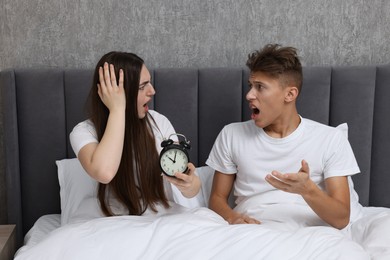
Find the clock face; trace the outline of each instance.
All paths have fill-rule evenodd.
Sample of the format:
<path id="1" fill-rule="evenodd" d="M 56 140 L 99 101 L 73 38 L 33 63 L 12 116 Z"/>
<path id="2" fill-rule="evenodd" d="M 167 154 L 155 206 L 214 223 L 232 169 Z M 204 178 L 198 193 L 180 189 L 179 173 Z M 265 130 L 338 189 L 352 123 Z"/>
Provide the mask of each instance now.
<path id="1" fill-rule="evenodd" d="M 162 169 L 167 175 L 172 176 L 177 172 L 184 172 L 187 170 L 188 158 L 188 157 L 184 151 L 180 149 L 176 148 L 171 148 L 162 153 L 160 157 L 160 165 Z"/>

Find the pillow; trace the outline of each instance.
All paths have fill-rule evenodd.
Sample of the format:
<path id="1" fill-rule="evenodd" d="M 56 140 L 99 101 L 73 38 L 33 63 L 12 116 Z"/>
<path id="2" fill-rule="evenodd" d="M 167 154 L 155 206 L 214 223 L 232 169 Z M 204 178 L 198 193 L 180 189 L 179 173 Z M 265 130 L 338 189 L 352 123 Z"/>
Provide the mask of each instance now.
<path id="1" fill-rule="evenodd" d="M 340 125 L 336 126 L 336 129 L 340 130 L 346 137 L 347 139 L 348 137 L 348 124 L 346 123 L 341 123 L 343 124 L 338 124 Z"/>
<path id="2" fill-rule="evenodd" d="M 61 217 L 61 225 L 83 221 L 104 216 L 100 208 L 99 202 L 97 198 L 97 194 L 98 182 L 89 176 L 84 169 L 77 158 L 67 159 L 57 160 L 56 162 L 58 169 L 58 176 L 60 187 Z M 175 202 L 183 206 L 190 208 L 207 207 L 210 194 L 214 171 L 211 167 L 207 166 L 197 167 L 196 171 L 202 183 L 201 190 L 196 196 L 190 199 L 184 197 L 176 187 L 172 185 L 173 195 Z M 109 198 L 111 206 L 114 212 L 120 214 L 123 210 L 119 204 Z"/>
<path id="3" fill-rule="evenodd" d="M 213 181 L 214 173 L 214 169 L 209 166 L 203 166 L 196 169 L 202 183 L 201 193 L 203 197 L 204 201 L 204 206 L 207 207 L 208 207 L 209 199 L 211 192 L 212 185 Z"/>
<path id="4" fill-rule="evenodd" d="M 363 213 L 362 211 L 363 207 L 359 202 L 359 197 L 355 189 L 354 188 L 354 184 L 351 176 L 348 176 L 348 181 L 350 193 L 350 202 L 351 206 L 350 213 L 351 211 L 350 217 L 351 221 L 353 221 L 361 217 Z M 348 140 L 348 127 L 347 123 L 339 124 L 336 128 L 342 131 L 343 133 L 346 137 Z"/>
<path id="5" fill-rule="evenodd" d="M 82 166 L 77 158 L 58 160 L 56 162 L 58 169 L 58 176 L 60 187 L 61 217 L 61 225 L 63 225 L 89 219 L 103 216 L 97 197 L 97 191 L 98 183 L 86 173 Z"/>

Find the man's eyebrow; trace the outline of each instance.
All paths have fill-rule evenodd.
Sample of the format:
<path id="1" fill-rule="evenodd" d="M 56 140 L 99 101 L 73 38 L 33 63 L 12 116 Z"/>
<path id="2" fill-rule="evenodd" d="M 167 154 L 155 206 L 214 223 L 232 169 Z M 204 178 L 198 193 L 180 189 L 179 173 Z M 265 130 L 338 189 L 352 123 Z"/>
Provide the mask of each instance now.
<path id="1" fill-rule="evenodd" d="M 249 80 L 248 79 L 248 84 L 264 84 L 260 81 L 256 81 L 256 80 L 252 82 Z"/>

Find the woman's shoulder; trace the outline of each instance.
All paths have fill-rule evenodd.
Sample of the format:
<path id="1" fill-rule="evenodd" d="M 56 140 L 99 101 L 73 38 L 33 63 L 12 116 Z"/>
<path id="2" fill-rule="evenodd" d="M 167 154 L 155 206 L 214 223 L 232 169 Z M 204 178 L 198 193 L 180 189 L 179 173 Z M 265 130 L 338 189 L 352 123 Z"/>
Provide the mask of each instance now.
<path id="1" fill-rule="evenodd" d="M 78 123 L 73 129 L 71 133 L 70 133 L 71 135 L 78 134 L 86 132 L 91 133 L 94 135 L 96 135 L 96 131 L 94 125 L 91 120 L 88 119 Z"/>
<path id="2" fill-rule="evenodd" d="M 162 122 L 167 121 L 169 122 L 168 118 L 164 115 L 154 110 L 148 110 L 149 114 L 154 120 L 158 124 Z"/>
<path id="3" fill-rule="evenodd" d="M 83 121 L 82 121 L 77 124 L 73 129 L 73 130 L 78 129 L 95 129 L 94 125 L 90 119 L 88 119 Z"/>
<path id="4" fill-rule="evenodd" d="M 167 117 L 162 114 L 158 112 L 153 110 L 149 110 L 149 117 L 153 120 L 149 120 L 152 126 L 155 135 L 161 135 L 165 138 L 174 133 L 175 133 L 175 131 L 171 123 L 167 118 Z"/>

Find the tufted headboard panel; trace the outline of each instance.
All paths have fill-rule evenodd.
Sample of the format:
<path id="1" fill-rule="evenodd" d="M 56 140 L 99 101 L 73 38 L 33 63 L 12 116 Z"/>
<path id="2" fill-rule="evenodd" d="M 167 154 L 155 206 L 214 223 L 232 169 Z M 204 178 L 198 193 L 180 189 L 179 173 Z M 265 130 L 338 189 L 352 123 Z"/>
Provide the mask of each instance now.
<path id="1" fill-rule="evenodd" d="M 84 106 L 89 90 L 93 71 L 84 69 L 8 69 L 0 72 L 0 86 L 1 90 L 4 133 L 5 166 L 8 207 L 8 222 L 17 224 L 19 242 L 39 217 L 45 214 L 60 213 L 59 187 L 55 160 L 75 157 L 69 143 L 69 134 L 75 124 L 85 119 Z M 390 196 L 388 192 L 390 185 L 390 115 L 390 65 L 376 66 L 322 67 L 305 67 L 303 88 L 298 101 L 298 111 L 302 116 L 333 126 L 346 122 L 349 126 L 349 138 L 362 173 L 352 177 L 362 205 L 383 206 L 390 207 Z M 245 97 L 247 91 L 248 70 L 240 68 L 159 68 L 151 70 L 153 83 L 157 93 L 153 101 L 152 107 L 169 118 L 177 132 L 185 134 L 192 144 L 190 155 L 192 162 L 197 166 L 203 166 L 217 135 L 224 125 L 232 122 L 248 120 L 250 113 Z"/>

